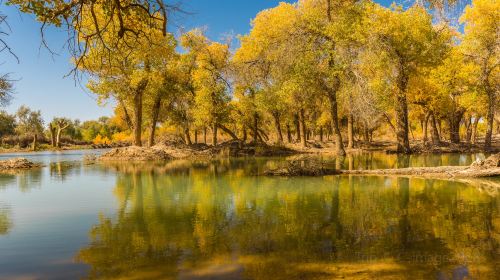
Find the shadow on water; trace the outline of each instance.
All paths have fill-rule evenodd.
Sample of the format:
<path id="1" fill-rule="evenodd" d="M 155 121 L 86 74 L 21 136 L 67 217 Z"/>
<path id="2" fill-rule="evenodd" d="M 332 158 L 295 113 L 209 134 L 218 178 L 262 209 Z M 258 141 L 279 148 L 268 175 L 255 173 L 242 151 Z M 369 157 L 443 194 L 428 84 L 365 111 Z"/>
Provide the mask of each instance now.
<path id="1" fill-rule="evenodd" d="M 117 181 L 113 192 L 119 204 L 116 216 L 100 215 L 100 222 L 89 231 L 90 243 L 78 252 L 75 259 L 90 266 L 89 278 L 118 278 L 141 279 L 147 278 L 212 279 L 227 278 L 238 279 L 314 279 L 350 278 L 357 279 L 463 279 L 468 276 L 478 279 L 494 279 L 500 274 L 498 258 L 500 235 L 499 198 L 460 182 L 386 177 L 329 176 L 318 178 L 271 178 L 246 175 L 277 165 L 279 161 L 257 159 L 253 160 L 232 160 L 190 163 L 181 161 L 155 165 L 125 164 L 108 165 L 100 168 L 116 172 Z M 402 167 L 423 163 L 410 157 L 398 157 L 390 161 L 358 158 L 335 160 L 331 164 L 358 166 L 368 163 L 364 168 L 377 168 L 381 165 Z M 466 159 L 456 158 L 453 163 L 469 164 L 473 158 Z M 443 164 L 440 158 L 435 164 Z"/>

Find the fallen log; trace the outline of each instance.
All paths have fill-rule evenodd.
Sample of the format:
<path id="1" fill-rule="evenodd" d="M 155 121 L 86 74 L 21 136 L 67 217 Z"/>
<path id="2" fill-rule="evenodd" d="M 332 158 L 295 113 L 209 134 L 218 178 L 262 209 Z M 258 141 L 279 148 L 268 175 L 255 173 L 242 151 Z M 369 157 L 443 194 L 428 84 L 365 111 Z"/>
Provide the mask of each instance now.
<path id="1" fill-rule="evenodd" d="M 265 171 L 263 175 L 282 176 L 313 176 L 336 175 L 342 174 L 351 175 L 366 175 L 395 176 L 413 176 L 427 178 L 441 178 L 445 179 L 458 178 L 479 178 L 500 176 L 500 153 L 489 157 L 485 160 L 479 160 L 468 166 L 451 166 L 429 167 L 418 167 L 394 169 L 357 170 L 339 170 L 326 167 L 320 162 L 316 161 L 290 161 L 287 166 L 283 168 Z"/>
<path id="2" fill-rule="evenodd" d="M 450 166 L 443 166 L 439 167 L 428 167 L 412 168 L 390 169 L 368 170 L 339 170 L 340 174 L 355 175 L 388 175 L 411 176 L 416 176 L 428 178 L 472 178 L 489 177 L 500 176 L 500 168 L 478 169 L 467 166 L 462 167 Z"/>
<path id="3" fill-rule="evenodd" d="M 408 176 L 417 176 L 427 178 L 476 178 L 500 176 L 500 153 L 491 156 L 484 160 L 479 160 L 473 163 L 469 166 L 451 166 L 429 167 L 408 168 L 394 169 L 361 170 L 339 170 L 341 174 L 356 175 L 385 175 Z"/>

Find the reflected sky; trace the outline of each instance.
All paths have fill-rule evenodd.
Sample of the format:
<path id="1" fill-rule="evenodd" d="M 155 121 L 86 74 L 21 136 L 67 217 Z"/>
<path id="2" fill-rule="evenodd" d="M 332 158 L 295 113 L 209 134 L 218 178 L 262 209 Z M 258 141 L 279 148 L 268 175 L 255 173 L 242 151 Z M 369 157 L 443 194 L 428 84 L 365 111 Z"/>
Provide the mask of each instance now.
<path id="1" fill-rule="evenodd" d="M 335 278 L 372 279 L 378 278 L 401 279 L 451 279 L 466 275 L 475 279 L 499 279 L 500 203 L 498 194 L 461 182 L 385 177 L 328 176 L 313 178 L 272 178 L 255 176 L 264 170 L 281 166 L 284 159 L 252 159 L 205 161 L 180 161 L 152 164 L 130 164 L 84 165 L 74 152 L 66 158 L 62 156 L 43 158 L 46 167 L 13 175 L 0 175 L 0 278 L 57 279 L 80 278 L 159 279 L 329 279 Z M 400 157 L 382 154 L 361 154 L 343 159 L 323 158 L 324 163 L 343 168 L 389 168 L 411 166 L 467 165 L 482 155 L 452 155 Z"/>

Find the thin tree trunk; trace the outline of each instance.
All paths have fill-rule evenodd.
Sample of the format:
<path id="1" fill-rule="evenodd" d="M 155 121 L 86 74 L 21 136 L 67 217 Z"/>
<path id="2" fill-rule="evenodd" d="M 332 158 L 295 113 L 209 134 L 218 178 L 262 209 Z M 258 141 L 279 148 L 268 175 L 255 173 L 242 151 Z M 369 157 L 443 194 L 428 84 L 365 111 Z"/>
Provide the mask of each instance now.
<path id="1" fill-rule="evenodd" d="M 290 125 L 288 124 L 286 125 L 287 133 L 287 139 L 288 143 L 291 143 L 292 141 L 292 135 L 290 129 Z"/>
<path id="2" fill-rule="evenodd" d="M 192 143 L 190 133 L 189 127 L 186 126 L 184 129 L 184 133 L 185 143 L 188 145 L 192 145 Z"/>
<path id="3" fill-rule="evenodd" d="M 234 140 L 239 140 L 236 134 L 231 131 L 230 129 L 225 126 L 221 124 L 220 124 L 217 126 L 221 129 L 227 134 Z"/>
<path id="4" fill-rule="evenodd" d="M 51 138 L 51 145 L 52 147 L 56 147 L 56 128 L 51 122 L 49 125 L 50 136 Z"/>
<path id="5" fill-rule="evenodd" d="M 320 142 L 323 142 L 323 127 L 320 127 L 319 135 L 320 139 Z"/>
<path id="6" fill-rule="evenodd" d="M 134 145 L 138 146 L 142 146 L 142 105 L 143 91 L 138 89 L 134 97 Z"/>
<path id="7" fill-rule="evenodd" d="M 277 141 L 279 144 L 283 143 L 283 135 L 282 135 L 280 119 L 279 113 L 274 112 L 272 115 L 273 115 L 275 126 L 277 137 Z"/>
<path id="8" fill-rule="evenodd" d="M 431 127 L 431 134 L 432 144 L 434 145 L 438 145 L 440 142 L 440 138 L 435 117 L 433 113 L 432 112 L 430 117 Z"/>
<path id="9" fill-rule="evenodd" d="M 154 102 L 151 115 L 151 122 L 150 133 L 148 142 L 148 146 L 150 147 L 154 146 L 155 142 L 155 134 L 157 123 L 159 118 L 159 114 L 161 106 L 161 103 L 162 99 L 160 94 L 157 94 L 157 95 Z"/>
<path id="10" fill-rule="evenodd" d="M 300 111 L 300 117 L 299 115 L 300 123 L 300 129 L 302 132 L 302 134 L 301 143 L 303 147 L 307 147 L 307 139 L 306 141 L 307 135 L 307 130 L 305 120 L 305 113 L 303 108 L 301 108 Z"/>
<path id="11" fill-rule="evenodd" d="M 296 131 L 296 135 L 297 137 L 296 142 L 300 142 L 301 140 L 300 123 L 299 119 L 299 114 L 294 114 L 294 120 Z"/>
<path id="12" fill-rule="evenodd" d="M 334 91 L 330 91 L 328 95 L 332 120 L 332 126 L 333 132 L 335 139 L 335 151 L 337 155 L 342 156 L 346 155 L 343 144 L 342 137 L 339 125 L 338 114 L 338 107 L 337 103 L 336 92 Z"/>
<path id="13" fill-rule="evenodd" d="M 472 137 L 472 143 L 475 144 L 476 144 L 477 138 L 477 129 L 479 121 L 481 118 L 480 116 L 476 116 L 476 118 L 475 118 L 473 123 L 472 134 L 471 139 Z"/>
<path id="14" fill-rule="evenodd" d="M 258 135 L 257 137 L 258 131 L 258 115 L 259 114 L 255 113 L 253 115 L 253 140 L 256 144 L 258 141 Z"/>
<path id="15" fill-rule="evenodd" d="M 348 115 L 348 124 L 347 128 L 348 138 L 348 144 L 347 148 L 351 149 L 354 148 L 354 127 L 353 129 L 354 123 L 354 119 L 352 114 L 350 112 Z"/>
<path id="16" fill-rule="evenodd" d="M 370 142 L 369 128 L 368 127 L 367 121 L 364 121 L 363 134 L 364 140 L 366 144 L 369 144 Z"/>
<path id="17" fill-rule="evenodd" d="M 466 139 L 465 139 L 467 144 L 469 144 L 471 143 L 472 133 L 472 128 L 473 116 L 468 116 L 470 117 L 467 117 L 465 122 L 466 128 Z"/>
<path id="18" fill-rule="evenodd" d="M 427 113 L 424 120 L 423 125 L 423 129 L 424 137 L 423 139 L 424 143 L 427 143 L 428 139 L 428 124 L 431 114 L 429 113 Z"/>
<path id="19" fill-rule="evenodd" d="M 409 153 L 411 152 L 409 140 L 409 132 L 408 115 L 407 100 L 405 90 L 404 92 L 405 87 L 400 87 L 396 96 L 396 101 L 395 99 L 396 107 L 396 132 L 398 145 L 397 143 L 397 149 L 398 153 Z"/>
<path id="20" fill-rule="evenodd" d="M 245 143 L 246 143 L 247 139 L 247 130 L 245 125 L 243 125 L 243 131 L 242 142 Z"/>
<path id="21" fill-rule="evenodd" d="M 195 144 L 198 144 L 198 131 L 199 130 L 195 129 L 194 134 L 194 140 Z"/>
<path id="22" fill-rule="evenodd" d="M 488 109 L 486 121 L 487 125 L 485 138 L 484 149 L 485 151 L 489 151 L 491 148 L 493 129 L 494 116 L 495 108 L 495 94 L 496 93 L 491 90 L 489 84 L 486 89 L 486 91 L 488 95 Z"/>
<path id="23" fill-rule="evenodd" d="M 59 148 L 61 147 L 60 142 L 61 131 L 63 131 L 59 128 L 58 128 L 56 136 L 56 147 Z"/>
<path id="24" fill-rule="evenodd" d="M 127 125 L 129 129 L 129 130 L 133 130 L 133 123 L 128 112 L 128 111 L 122 98 L 117 98 L 121 107 L 122 107 L 124 114 L 124 118 Z"/>
<path id="25" fill-rule="evenodd" d="M 217 144 L 217 131 L 218 127 L 217 123 L 214 122 L 212 128 L 212 145 L 215 147 Z"/>
<path id="26" fill-rule="evenodd" d="M 440 140 L 442 136 L 443 138 L 442 129 L 442 121 L 443 120 L 439 119 L 435 122 L 437 122 L 438 132 L 439 130 L 439 134 Z"/>
<path id="27" fill-rule="evenodd" d="M 33 137 L 32 148 L 31 146 L 32 151 L 36 151 L 38 148 L 38 143 L 37 145 L 38 136 L 36 132 Z"/>

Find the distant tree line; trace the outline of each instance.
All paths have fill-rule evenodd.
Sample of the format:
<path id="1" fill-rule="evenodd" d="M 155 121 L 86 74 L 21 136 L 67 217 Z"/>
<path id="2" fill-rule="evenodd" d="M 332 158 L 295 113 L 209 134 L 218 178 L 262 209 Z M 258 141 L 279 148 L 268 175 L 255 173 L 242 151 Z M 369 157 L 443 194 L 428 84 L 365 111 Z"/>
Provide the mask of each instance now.
<path id="1" fill-rule="evenodd" d="M 126 141 L 126 138 L 120 137 L 120 133 L 123 129 L 120 124 L 115 122 L 113 118 L 106 117 L 102 117 L 97 120 L 83 121 L 75 120 L 59 117 L 54 118 L 51 122 L 45 123 L 39 110 L 33 110 L 26 106 L 21 106 L 15 114 L 10 114 L 5 111 L 0 111 L 0 139 L 3 148 L 25 148 L 29 147 L 34 150 L 38 149 L 41 143 L 53 148 L 60 148 L 66 145 L 91 145 L 89 144 L 105 145 L 114 142 Z"/>

